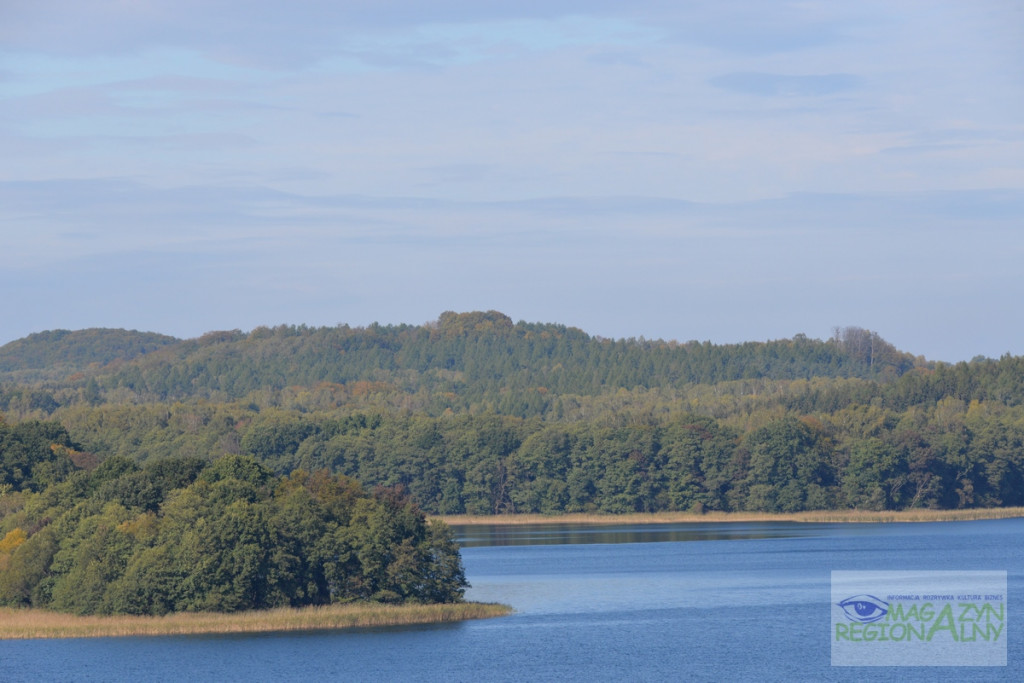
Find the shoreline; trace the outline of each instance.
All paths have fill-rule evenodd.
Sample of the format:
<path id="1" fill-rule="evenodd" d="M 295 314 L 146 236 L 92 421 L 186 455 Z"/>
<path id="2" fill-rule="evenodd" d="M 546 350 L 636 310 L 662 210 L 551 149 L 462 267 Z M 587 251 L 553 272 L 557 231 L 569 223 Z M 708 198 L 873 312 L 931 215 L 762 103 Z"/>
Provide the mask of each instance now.
<path id="1" fill-rule="evenodd" d="M 223 634 L 290 632 L 443 623 L 498 617 L 512 613 L 512 607 L 495 603 L 464 602 L 458 603 L 415 605 L 353 604 L 298 608 L 288 608 L 232 613 L 182 612 L 159 616 L 117 615 L 77 615 L 32 608 L 0 608 L 0 640 Z"/>
<path id="2" fill-rule="evenodd" d="M 496 515 L 442 515 L 436 517 L 453 526 L 474 525 L 509 526 L 524 525 L 582 524 L 601 525 L 628 524 L 644 524 L 756 522 L 839 523 L 874 523 L 964 521 L 1024 517 L 1024 507 L 949 510 L 918 509 L 894 511 L 828 510 L 787 513 L 731 512 L 710 512 L 702 514 L 682 512 L 638 513 L 617 514 L 571 513 L 549 515 L 532 513 Z"/>

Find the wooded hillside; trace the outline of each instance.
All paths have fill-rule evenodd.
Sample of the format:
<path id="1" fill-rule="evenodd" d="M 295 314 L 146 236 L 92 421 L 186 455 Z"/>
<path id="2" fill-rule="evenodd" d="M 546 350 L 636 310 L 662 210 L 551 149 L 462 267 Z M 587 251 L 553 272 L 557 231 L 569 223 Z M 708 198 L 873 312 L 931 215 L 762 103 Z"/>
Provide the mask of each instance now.
<path id="1" fill-rule="evenodd" d="M 10 370 L 0 386 L 0 406 L 12 430 L 26 421 L 60 425 L 69 437 L 60 447 L 101 460 L 114 456 L 145 464 L 169 457 L 192 457 L 207 461 L 225 454 L 249 456 L 279 475 L 323 468 L 372 485 L 403 486 L 430 513 L 704 510 L 789 511 L 826 508 L 976 507 L 1024 504 L 1024 359 L 1009 356 L 953 365 L 931 362 L 898 350 L 875 333 L 858 328 L 843 328 L 827 341 L 804 338 L 728 345 L 636 339 L 607 341 L 561 325 L 519 322 L 492 311 L 444 315 L 427 325 L 313 328 L 287 327 L 212 333 L 108 362 L 90 361 L 31 382 L 14 380 L 32 363 L 16 360 L 58 354 L 63 342 L 41 335 L 4 352 Z M 7 473 L 10 484 L 38 477 L 42 487 L 53 466 L 43 463 Z M 89 334 L 98 346 L 85 357 L 102 357 L 101 333 Z"/>

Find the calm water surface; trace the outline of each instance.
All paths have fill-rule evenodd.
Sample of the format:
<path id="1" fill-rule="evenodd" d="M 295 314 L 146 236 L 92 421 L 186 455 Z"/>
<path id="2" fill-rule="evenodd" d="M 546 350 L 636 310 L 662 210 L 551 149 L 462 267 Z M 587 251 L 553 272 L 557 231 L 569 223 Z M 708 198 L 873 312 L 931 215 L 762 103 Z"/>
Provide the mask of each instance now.
<path id="1" fill-rule="evenodd" d="M 745 523 L 596 526 L 457 527 L 471 588 L 466 598 L 511 604 L 517 613 L 505 618 L 448 625 L 294 634 L 0 642 L 0 681 L 352 680 L 451 681 L 656 681 L 661 680 L 1024 681 L 1024 635 L 1017 615 L 1024 612 L 1024 519 L 920 524 L 835 524 Z M 832 569 L 951 569 L 1004 570 L 1008 571 L 1008 666 L 987 668 L 834 668 L 829 665 L 829 576 Z"/>

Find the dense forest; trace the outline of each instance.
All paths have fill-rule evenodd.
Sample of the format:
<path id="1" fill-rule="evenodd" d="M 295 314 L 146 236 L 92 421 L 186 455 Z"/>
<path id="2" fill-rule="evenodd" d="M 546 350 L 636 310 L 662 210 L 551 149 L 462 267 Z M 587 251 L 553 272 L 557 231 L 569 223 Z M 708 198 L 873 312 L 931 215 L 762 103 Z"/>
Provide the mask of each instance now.
<path id="1" fill-rule="evenodd" d="M 935 363 L 896 349 L 873 331 L 841 328 L 828 340 L 790 339 L 729 345 L 637 339 L 607 340 L 561 325 L 519 322 L 492 311 L 442 314 L 436 322 L 420 325 L 309 328 L 286 326 L 214 333 L 188 341 L 120 330 L 42 333 L 0 348 L 0 409 L 6 416 L 8 434 L 20 429 L 49 433 L 52 449 L 31 459 L 8 437 L 0 450 L 5 484 L 12 491 L 42 491 L 66 475 L 67 462 L 50 456 L 59 451 L 83 463 L 130 462 L 144 470 L 168 459 L 187 458 L 208 463 L 226 455 L 249 458 L 277 478 L 324 470 L 374 486 L 404 491 L 427 513 L 596 512 L 664 511 L 947 508 L 1024 505 L 1024 358 L 1010 356 L 953 364 Z"/>
<path id="2" fill-rule="evenodd" d="M 212 332 L 194 340 L 184 340 L 171 344 L 151 334 L 108 331 L 110 348 L 101 330 L 43 332 L 0 348 L 0 380 L 24 385 L 24 395 L 0 397 L 0 409 L 31 407 L 47 410 L 79 400 L 152 403 L 202 398 L 216 402 L 238 400 L 255 393 L 319 385 L 369 385 L 368 390 L 391 393 L 428 415 L 445 410 L 487 410 L 522 416 L 545 415 L 553 406 L 528 396 L 595 395 L 619 388 L 673 389 L 745 379 L 781 380 L 854 377 L 885 380 L 901 376 L 916 365 L 914 357 L 898 351 L 873 332 L 849 328 L 827 343 L 800 336 L 790 340 L 722 346 L 692 341 L 684 344 L 640 339 L 612 340 L 591 337 L 578 329 L 549 324 L 513 323 L 506 315 L 495 312 L 441 315 L 437 322 L 425 325 L 314 328 L 294 327 L 258 328 L 247 334 L 237 331 Z"/>
<path id="3" fill-rule="evenodd" d="M 0 605 L 39 607 L 82 614 L 103 613 L 160 614 L 175 611 L 234 611 L 286 606 L 323 605 L 356 600 L 390 602 L 460 602 L 466 583 L 457 546 L 443 522 L 429 523 L 407 496 L 394 489 L 369 492 L 345 476 L 295 470 L 287 477 L 275 475 L 251 458 L 228 455 L 209 461 L 193 457 L 167 457 L 142 466 L 116 455 L 97 463 L 69 446 L 69 436 L 56 424 L 27 422 L 11 427 L 0 425 L 6 479 L 0 502 Z M 35 454 L 37 461 L 32 468 L 21 467 Z"/>

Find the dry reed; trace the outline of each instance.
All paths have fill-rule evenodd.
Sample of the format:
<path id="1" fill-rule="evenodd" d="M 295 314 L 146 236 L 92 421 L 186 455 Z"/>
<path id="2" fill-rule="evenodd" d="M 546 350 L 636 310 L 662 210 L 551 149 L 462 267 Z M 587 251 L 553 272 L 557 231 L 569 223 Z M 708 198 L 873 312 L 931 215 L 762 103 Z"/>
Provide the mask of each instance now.
<path id="1" fill-rule="evenodd" d="M 468 602 L 453 604 L 405 605 L 354 604 L 301 608 L 281 608 L 269 610 L 234 613 L 175 613 L 157 617 L 125 615 L 103 616 L 98 615 L 80 616 L 36 609 L 0 608 L 0 639 L 58 638 L 245 633 L 321 630 L 450 622 L 507 615 L 512 611 L 510 607 L 498 604 Z"/>
<path id="2" fill-rule="evenodd" d="M 450 515 L 441 517 L 448 525 L 514 525 L 537 524 L 639 524 L 749 522 L 779 522 L 830 523 L 846 522 L 857 523 L 959 521 L 1024 517 L 1024 507 L 947 510 L 917 509 L 894 511 L 843 510 L 826 510 L 789 513 L 729 512 L 710 512 L 702 514 L 679 512 L 608 514 L 571 513 L 555 515 L 529 514 L 484 515 Z"/>

